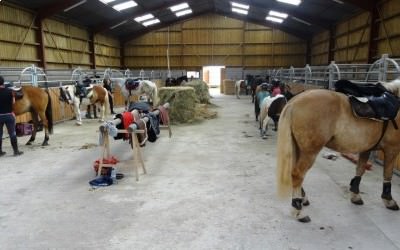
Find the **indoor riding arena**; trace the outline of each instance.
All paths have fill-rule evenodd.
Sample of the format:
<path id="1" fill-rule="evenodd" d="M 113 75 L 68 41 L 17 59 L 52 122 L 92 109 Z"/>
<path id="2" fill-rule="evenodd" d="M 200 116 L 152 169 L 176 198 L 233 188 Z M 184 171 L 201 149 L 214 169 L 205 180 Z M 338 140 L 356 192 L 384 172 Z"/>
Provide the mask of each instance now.
<path id="1" fill-rule="evenodd" d="M 400 221 L 400 115 L 400 0 L 70 0 L 0 0 L 0 163 L 0 250 L 80 249 L 239 250 L 400 250 L 398 231 Z"/>

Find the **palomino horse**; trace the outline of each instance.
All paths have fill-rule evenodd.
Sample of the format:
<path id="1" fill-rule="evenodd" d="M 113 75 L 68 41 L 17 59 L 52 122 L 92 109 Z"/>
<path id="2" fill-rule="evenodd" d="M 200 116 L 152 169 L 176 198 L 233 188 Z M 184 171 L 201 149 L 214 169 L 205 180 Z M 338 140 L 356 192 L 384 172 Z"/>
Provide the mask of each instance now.
<path id="1" fill-rule="evenodd" d="M 121 92 L 125 99 L 125 107 L 127 110 L 128 103 L 131 96 L 138 96 L 144 94 L 150 99 L 154 107 L 158 102 L 158 95 L 157 86 L 154 82 L 147 80 L 141 80 L 122 78 L 111 78 L 112 82 L 117 83 L 121 90 Z"/>
<path id="2" fill-rule="evenodd" d="M 106 112 L 108 113 L 109 107 L 109 103 L 108 94 L 107 90 L 103 87 L 98 85 L 93 85 L 89 90 L 86 97 L 83 98 L 82 101 L 88 100 L 88 104 L 91 105 L 95 104 L 101 106 L 101 116 L 100 121 L 104 121 Z M 71 105 L 73 105 L 76 118 L 76 125 L 82 125 L 82 120 L 80 108 L 81 98 L 78 93 L 76 85 L 67 85 L 60 88 L 60 100 L 65 102 Z"/>
<path id="3" fill-rule="evenodd" d="M 279 94 L 271 98 L 270 96 L 263 99 L 261 103 L 260 112 L 260 119 L 259 117 L 260 125 L 260 133 L 264 140 L 265 138 L 266 140 L 266 133 L 270 119 L 274 121 L 275 128 L 272 130 L 277 131 L 277 128 L 280 115 L 283 109 L 287 102 L 286 96 Z"/>
<path id="4" fill-rule="evenodd" d="M 359 185 L 365 170 L 366 163 L 372 150 L 382 150 L 384 154 L 384 168 L 383 191 L 381 197 L 385 206 L 392 210 L 399 210 L 398 206 L 391 196 L 391 182 L 395 160 L 400 151 L 400 130 L 395 128 L 395 124 L 374 120 L 356 117 L 351 108 L 348 96 L 338 92 L 320 89 L 306 91 L 293 98 L 285 107 L 281 115 L 279 123 L 277 150 L 277 174 L 278 192 L 281 196 L 292 194 L 293 215 L 301 222 L 309 222 L 311 218 L 303 214 L 302 207 L 309 204 L 302 186 L 306 173 L 312 166 L 319 152 L 324 146 L 342 153 L 359 153 L 359 159 L 357 164 L 355 176 L 350 182 L 351 202 L 358 205 L 362 205 L 363 201 L 360 196 Z M 398 98 L 400 93 L 400 80 L 381 84 Z M 400 125 L 400 117 L 397 113 L 394 121 Z"/>
<path id="5" fill-rule="evenodd" d="M 49 135 L 53 133 L 53 125 L 52 108 L 50 95 L 48 91 L 37 87 L 29 86 L 22 86 L 21 89 L 22 93 L 22 97 L 18 97 L 18 92 L 16 95 L 16 100 L 13 106 L 13 111 L 16 116 L 29 112 L 30 112 L 34 126 L 30 140 L 25 144 L 30 146 L 35 139 L 38 128 L 39 122 L 39 117 L 42 122 L 44 127 L 45 133 L 45 137 L 42 146 L 48 145 Z"/>
<path id="6" fill-rule="evenodd" d="M 241 89 L 245 89 L 247 94 L 247 88 L 246 84 L 244 80 L 239 80 L 235 82 L 235 91 L 237 99 L 240 99 L 240 95 Z"/>

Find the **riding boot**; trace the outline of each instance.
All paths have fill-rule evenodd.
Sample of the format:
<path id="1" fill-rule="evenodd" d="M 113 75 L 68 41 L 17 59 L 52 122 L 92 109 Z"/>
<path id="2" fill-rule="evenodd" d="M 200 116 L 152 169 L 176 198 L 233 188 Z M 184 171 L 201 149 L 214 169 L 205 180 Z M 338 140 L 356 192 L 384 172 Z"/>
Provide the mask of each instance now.
<path id="1" fill-rule="evenodd" d="M 113 109 L 113 99 L 112 95 L 109 94 L 108 96 L 109 98 L 109 105 L 111 113 L 111 114 L 115 114 L 114 110 Z"/>
<path id="2" fill-rule="evenodd" d="M 17 138 L 15 135 L 14 137 L 10 137 L 12 147 L 14 151 L 14 156 L 18 156 L 22 154 L 23 154 L 23 152 L 18 150 Z"/>
<path id="3" fill-rule="evenodd" d="M 0 137 L 0 157 L 6 154 L 6 152 L 3 152 L 2 149 L 2 140 Z"/>

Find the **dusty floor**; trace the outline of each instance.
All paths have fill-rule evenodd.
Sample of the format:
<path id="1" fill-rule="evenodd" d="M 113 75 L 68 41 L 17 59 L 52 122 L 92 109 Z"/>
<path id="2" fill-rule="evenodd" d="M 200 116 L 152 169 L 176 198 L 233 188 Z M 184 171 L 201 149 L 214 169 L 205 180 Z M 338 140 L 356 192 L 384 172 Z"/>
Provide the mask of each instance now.
<path id="1" fill-rule="evenodd" d="M 267 140 L 260 140 L 249 97 L 244 96 L 239 100 L 232 96 L 219 95 L 217 89 L 212 89 L 213 103 L 217 105 L 218 118 L 193 125 L 173 126 L 173 138 L 167 138 L 167 131 L 163 131 L 157 143 L 147 143 L 143 153 L 148 172 L 136 183 L 130 162 L 131 154 L 126 143 L 121 141 L 112 141 L 112 153 L 123 162 L 116 166 L 126 177 L 115 185 L 92 190 L 87 182 L 94 177 L 92 162 L 99 157 L 97 122 L 85 120 L 82 127 L 75 127 L 72 121 L 57 125 L 50 139 L 50 147 L 40 148 L 43 133 L 38 134 L 36 146 L 20 146 L 26 154 L 17 158 L 10 156 L 11 151 L 8 140 L 3 141 L 9 156 L 0 158 L 0 249 L 280 249 L 400 249 L 398 230 L 400 223 L 400 213 L 385 209 L 380 199 L 382 168 L 376 165 L 364 177 L 361 184 L 365 206 L 354 206 L 349 201 L 348 184 L 354 173 L 354 165 L 342 158 L 332 162 L 319 156 L 315 165 L 307 176 L 305 184 L 311 203 L 306 209 L 312 220 L 310 224 L 301 224 L 289 216 L 290 200 L 277 200 L 275 193 L 275 154 L 276 134 L 272 132 Z M 399 178 L 395 176 L 392 189 L 394 198 L 400 199 Z M 28 137 L 20 138 L 20 143 L 26 142 Z"/>

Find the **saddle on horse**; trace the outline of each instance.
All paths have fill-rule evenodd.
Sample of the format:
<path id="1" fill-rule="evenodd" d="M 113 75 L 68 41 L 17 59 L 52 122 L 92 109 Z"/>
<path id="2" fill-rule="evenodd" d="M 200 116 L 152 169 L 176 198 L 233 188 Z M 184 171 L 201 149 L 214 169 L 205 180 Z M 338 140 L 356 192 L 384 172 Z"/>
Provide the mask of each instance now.
<path id="1" fill-rule="evenodd" d="M 400 107 L 399 98 L 393 94 L 386 89 L 383 85 L 379 83 L 375 84 L 359 84 L 353 83 L 347 80 L 340 80 L 335 83 L 335 91 L 343 93 L 349 96 L 349 100 L 352 107 L 354 113 L 359 117 L 372 119 L 386 121 L 391 120 L 394 125 L 397 129 L 397 126 L 394 120 Z"/>
<path id="2" fill-rule="evenodd" d="M 129 91 L 129 95 L 131 95 L 131 91 L 134 90 L 135 90 L 139 87 L 140 81 L 139 79 L 132 79 L 128 78 L 125 82 L 125 88 Z"/>

